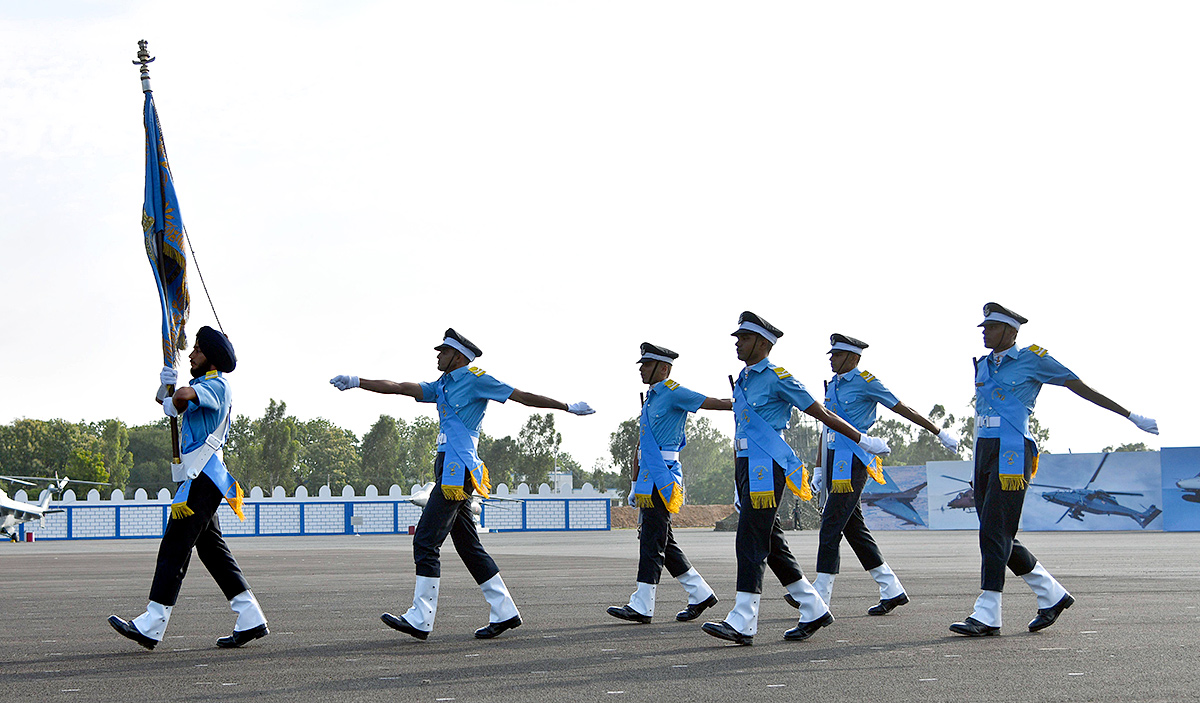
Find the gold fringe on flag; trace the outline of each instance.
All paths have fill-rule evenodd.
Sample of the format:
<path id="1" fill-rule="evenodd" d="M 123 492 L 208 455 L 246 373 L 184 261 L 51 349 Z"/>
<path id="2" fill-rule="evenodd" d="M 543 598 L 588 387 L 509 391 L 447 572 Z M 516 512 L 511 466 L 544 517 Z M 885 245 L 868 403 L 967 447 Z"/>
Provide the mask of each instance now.
<path id="1" fill-rule="evenodd" d="M 752 508 L 756 509 L 773 508 L 777 506 L 775 495 L 773 490 L 771 491 L 751 492 L 751 498 Z"/>
<path id="2" fill-rule="evenodd" d="M 171 507 L 170 516 L 171 519 L 182 519 L 194 515 L 194 511 L 188 507 L 185 500 L 185 502 L 173 503 Z"/>
<path id="3" fill-rule="evenodd" d="M 444 484 L 442 486 L 442 491 L 445 498 L 450 501 L 462 501 L 467 499 L 467 494 L 462 486 L 448 486 Z"/>
<path id="4" fill-rule="evenodd" d="M 787 487 L 798 497 L 804 501 L 808 501 L 812 499 L 813 495 L 809 483 L 810 479 L 808 470 L 806 465 L 801 467 L 801 484 L 799 488 L 789 477 L 785 477 Z"/>
<path id="5" fill-rule="evenodd" d="M 848 493 L 853 492 L 852 481 L 848 479 L 838 479 L 830 481 L 830 493 Z"/>
<path id="6" fill-rule="evenodd" d="M 684 501 L 684 496 L 682 487 L 677 483 L 672 484 L 672 494 L 669 501 L 660 490 L 660 496 L 662 497 L 667 509 L 670 513 L 679 513 L 681 507 Z"/>
<path id="7" fill-rule="evenodd" d="M 244 508 L 244 495 L 240 485 L 235 479 L 234 483 L 235 495 L 231 498 L 226 496 L 226 499 L 233 511 L 240 521 L 245 521 Z"/>
<path id="8" fill-rule="evenodd" d="M 882 462 L 881 457 L 875 456 L 872 462 L 867 465 L 866 468 L 869 475 L 878 483 L 882 485 L 887 484 L 882 472 Z"/>
<path id="9" fill-rule="evenodd" d="M 653 506 L 652 495 L 643 495 L 635 494 L 635 503 L 638 508 L 652 508 Z"/>
<path id="10" fill-rule="evenodd" d="M 474 491 L 482 495 L 485 499 L 490 497 L 491 484 L 488 469 L 485 464 L 481 462 L 479 466 L 481 471 L 482 485 L 475 479 L 473 472 L 468 472 L 468 478 Z"/>
<path id="11" fill-rule="evenodd" d="M 1011 491 L 1024 490 L 1027 486 L 1027 482 L 1023 475 L 1010 475 L 1000 474 L 1000 479 L 1001 489 L 1005 491 Z"/>
<path id="12" fill-rule="evenodd" d="M 1038 469 L 1039 463 L 1039 454 L 1034 454 L 1032 461 L 1032 468 L 1031 477 L 1036 477 Z"/>

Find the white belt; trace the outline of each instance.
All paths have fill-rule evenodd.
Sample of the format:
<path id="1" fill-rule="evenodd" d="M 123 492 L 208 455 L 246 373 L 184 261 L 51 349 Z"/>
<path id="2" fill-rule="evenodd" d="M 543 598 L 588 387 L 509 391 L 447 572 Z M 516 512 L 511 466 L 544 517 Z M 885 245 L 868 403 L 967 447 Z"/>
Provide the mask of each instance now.
<path id="1" fill-rule="evenodd" d="M 439 433 L 436 438 L 436 442 L 439 447 L 445 445 L 447 441 L 447 436 L 443 433 Z M 473 444 L 477 450 L 478 447 L 478 437 L 472 437 Z"/>
<path id="2" fill-rule="evenodd" d="M 669 461 L 677 461 L 679 458 L 679 451 L 672 451 L 660 450 L 661 455 L 664 460 Z"/>
<path id="3" fill-rule="evenodd" d="M 737 451 L 741 451 L 748 450 L 749 446 L 748 439 L 744 438 L 740 438 L 735 440 L 735 446 Z M 783 432 L 779 432 L 779 436 L 782 440 L 784 437 Z"/>
<path id="4" fill-rule="evenodd" d="M 1001 426 L 1002 417 L 996 416 L 976 416 L 975 421 L 976 428 L 996 428 Z"/>

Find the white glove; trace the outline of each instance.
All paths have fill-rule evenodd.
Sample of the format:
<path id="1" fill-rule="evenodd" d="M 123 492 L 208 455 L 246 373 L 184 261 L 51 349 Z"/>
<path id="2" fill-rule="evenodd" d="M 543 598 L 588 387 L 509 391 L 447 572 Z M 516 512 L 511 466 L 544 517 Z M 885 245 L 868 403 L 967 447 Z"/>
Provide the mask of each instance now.
<path id="1" fill-rule="evenodd" d="M 948 429 L 942 429 L 937 436 L 937 438 L 945 448 L 953 452 L 957 452 L 958 448 L 958 440 L 951 435 Z"/>
<path id="2" fill-rule="evenodd" d="M 813 468 L 812 478 L 810 482 L 812 491 L 814 493 L 820 493 L 824 486 L 824 472 L 822 466 L 817 466 Z"/>
<path id="3" fill-rule="evenodd" d="M 580 401 L 580 402 L 569 404 L 567 409 L 570 413 L 578 415 L 587 415 L 592 414 L 595 412 L 586 402 Z"/>
<path id="4" fill-rule="evenodd" d="M 874 455 L 885 455 L 890 453 L 890 449 L 885 439 L 862 435 L 858 444 L 863 449 L 867 452 Z"/>
<path id="5" fill-rule="evenodd" d="M 170 366 L 164 366 L 160 374 L 160 383 L 165 386 L 176 385 L 178 377 L 176 369 Z"/>
<path id="6" fill-rule="evenodd" d="M 1151 434 L 1158 435 L 1159 431 L 1157 423 L 1154 419 L 1133 413 L 1131 413 L 1128 418 L 1140 429 Z"/>
<path id="7" fill-rule="evenodd" d="M 335 386 L 338 390 L 343 391 L 353 388 L 359 387 L 359 377 L 355 376 L 339 375 L 330 380 L 330 383 Z"/>
<path id="8" fill-rule="evenodd" d="M 631 482 L 631 487 L 628 493 L 627 501 L 630 507 L 636 507 L 635 489 L 636 485 L 636 481 Z"/>
<path id="9" fill-rule="evenodd" d="M 164 399 L 162 403 L 165 415 L 172 418 L 176 417 L 180 414 L 175 406 L 172 398 L 169 397 Z"/>

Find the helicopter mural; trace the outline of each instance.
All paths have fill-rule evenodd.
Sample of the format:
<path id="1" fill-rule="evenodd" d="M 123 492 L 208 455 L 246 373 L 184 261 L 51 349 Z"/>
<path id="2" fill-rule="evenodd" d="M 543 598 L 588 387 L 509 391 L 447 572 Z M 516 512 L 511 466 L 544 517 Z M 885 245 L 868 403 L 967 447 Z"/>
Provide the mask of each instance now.
<path id="1" fill-rule="evenodd" d="M 953 509 L 959 509 L 968 512 L 975 512 L 976 508 L 974 489 L 972 481 L 943 474 L 941 477 L 966 484 L 967 488 L 962 490 L 956 489 L 948 492 L 943 495 L 955 495 L 952 499 L 942 506 L 940 510 Z"/>
<path id="2" fill-rule="evenodd" d="M 1161 494 L 1151 474 L 1157 474 L 1156 457 L 1149 453 L 1124 452 L 1084 455 L 1045 455 L 1037 478 L 1061 477 L 1062 483 L 1042 483 L 1035 480 L 1030 483 L 1031 488 L 1054 489 L 1045 491 L 1028 491 L 1026 497 L 1026 513 L 1023 523 L 1023 529 L 1071 529 L 1064 521 L 1067 517 L 1079 524 L 1075 529 L 1123 529 L 1125 519 L 1131 520 L 1144 530 L 1163 514 L 1154 501 L 1161 502 Z M 1104 488 L 1094 485 L 1107 465 L 1110 476 L 1120 476 L 1123 485 L 1115 486 L 1110 482 Z M 1124 497 L 1147 497 L 1150 504 L 1133 507 L 1130 501 L 1121 502 Z M 1095 467 L 1086 483 L 1070 485 L 1072 476 L 1080 481 L 1091 466 Z M 1055 506 L 1054 519 L 1049 521 L 1046 507 Z M 1140 490 L 1114 490 L 1117 488 L 1134 488 Z"/>
<path id="3" fill-rule="evenodd" d="M 1163 447 L 1160 453 L 1161 463 L 1163 511 L 1163 528 L 1169 531 L 1200 531 L 1200 447 Z"/>

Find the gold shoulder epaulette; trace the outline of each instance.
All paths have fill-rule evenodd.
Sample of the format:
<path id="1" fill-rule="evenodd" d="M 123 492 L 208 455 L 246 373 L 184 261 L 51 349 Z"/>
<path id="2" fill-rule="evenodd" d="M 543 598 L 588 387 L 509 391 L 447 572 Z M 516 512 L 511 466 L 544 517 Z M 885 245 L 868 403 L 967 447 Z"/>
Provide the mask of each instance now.
<path id="1" fill-rule="evenodd" d="M 477 376 L 481 376 L 485 374 L 484 370 L 480 368 L 472 366 L 468 368 L 470 372 Z"/>
<path id="2" fill-rule="evenodd" d="M 216 369 L 206 372 L 205 377 L 207 379 L 215 378 L 220 374 Z"/>
<path id="3" fill-rule="evenodd" d="M 860 371 L 860 376 L 867 382 L 869 383 L 875 380 L 875 376 L 869 372 L 865 371 Z"/>
<path id="4" fill-rule="evenodd" d="M 1048 350 L 1037 345 L 1030 345 L 1027 349 L 1040 357 L 1044 357 L 1048 354 Z"/>
<path id="5" fill-rule="evenodd" d="M 674 390 L 678 388 L 680 384 L 672 380 L 668 379 L 664 381 L 664 385 L 670 390 Z"/>
<path id="6" fill-rule="evenodd" d="M 792 376 L 785 368 L 781 367 L 774 367 L 774 371 L 780 380 L 788 378 Z"/>

